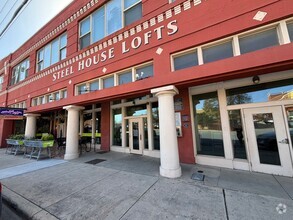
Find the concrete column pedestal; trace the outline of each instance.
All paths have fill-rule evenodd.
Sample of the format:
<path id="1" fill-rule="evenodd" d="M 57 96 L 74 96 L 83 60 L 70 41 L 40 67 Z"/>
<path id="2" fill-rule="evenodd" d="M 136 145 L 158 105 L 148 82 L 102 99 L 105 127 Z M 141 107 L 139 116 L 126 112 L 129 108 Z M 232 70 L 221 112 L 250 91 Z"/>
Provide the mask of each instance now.
<path id="1" fill-rule="evenodd" d="M 34 138 L 36 134 L 37 118 L 38 117 L 42 115 L 38 114 L 33 114 L 27 113 L 29 114 L 24 114 L 24 115 L 26 118 L 25 136 L 27 138 Z"/>
<path id="2" fill-rule="evenodd" d="M 176 178 L 181 176 L 181 169 L 179 161 L 178 143 L 177 138 L 175 119 L 174 102 L 174 95 L 178 94 L 178 89 L 174 86 L 166 86 L 160 88 L 152 89 L 151 93 L 155 94 L 158 98 L 159 109 L 160 143 L 160 159 L 161 163 L 160 170 L 160 175 L 165 177 L 172 178 Z"/>
<path id="3" fill-rule="evenodd" d="M 75 159 L 79 157 L 79 148 L 78 150 L 79 144 L 79 112 L 85 108 L 83 107 L 71 105 L 69 106 L 62 107 L 68 111 L 67 125 L 66 144 L 66 148 L 65 152 L 64 159 L 67 160 Z"/>

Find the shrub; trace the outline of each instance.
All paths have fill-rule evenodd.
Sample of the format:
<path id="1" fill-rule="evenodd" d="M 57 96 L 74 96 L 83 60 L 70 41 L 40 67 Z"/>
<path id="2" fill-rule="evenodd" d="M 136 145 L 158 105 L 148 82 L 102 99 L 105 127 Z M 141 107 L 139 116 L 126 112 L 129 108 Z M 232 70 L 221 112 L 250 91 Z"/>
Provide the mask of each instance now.
<path id="1" fill-rule="evenodd" d="M 54 136 L 51 134 L 46 134 L 42 135 L 42 136 L 41 140 L 44 141 L 54 140 Z"/>

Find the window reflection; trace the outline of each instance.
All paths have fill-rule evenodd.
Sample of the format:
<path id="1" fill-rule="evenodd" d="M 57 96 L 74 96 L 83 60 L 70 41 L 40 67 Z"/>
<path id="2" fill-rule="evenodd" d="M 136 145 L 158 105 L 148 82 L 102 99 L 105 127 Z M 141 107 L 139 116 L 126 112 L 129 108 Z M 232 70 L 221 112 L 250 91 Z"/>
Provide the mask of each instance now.
<path id="1" fill-rule="evenodd" d="M 157 103 L 152 103 L 152 112 L 153 126 L 152 124 L 153 128 L 153 137 L 154 149 L 156 150 L 160 150 L 160 139 L 159 122 L 159 112 L 158 103 L 156 102 Z"/>
<path id="2" fill-rule="evenodd" d="M 247 86 L 238 88 L 230 89 L 226 91 L 227 97 L 227 104 L 230 105 L 244 104 L 249 103 L 268 102 L 272 101 L 291 100 L 293 99 L 293 79 L 287 79 L 287 80 L 265 83 L 251 86 Z"/>
<path id="3" fill-rule="evenodd" d="M 221 124 L 219 106 L 218 98 L 216 91 L 211 93 L 203 94 L 193 96 L 193 103 L 195 115 L 194 114 L 195 119 L 196 139 L 197 153 L 203 155 L 224 156 L 224 152 L 222 131 Z"/>
<path id="4" fill-rule="evenodd" d="M 289 130 L 291 141 L 292 144 L 293 142 L 293 107 L 290 107 L 286 108 L 287 117 Z"/>
<path id="5" fill-rule="evenodd" d="M 113 145 L 120 146 L 122 146 L 122 116 L 121 109 L 114 109 L 113 112 Z"/>
<path id="6" fill-rule="evenodd" d="M 234 152 L 234 158 L 245 159 L 247 159 L 246 152 L 245 142 L 244 141 L 243 128 L 240 110 L 230 110 L 232 111 L 228 111 L 229 117 L 230 126 L 231 138 L 232 143 Z"/>

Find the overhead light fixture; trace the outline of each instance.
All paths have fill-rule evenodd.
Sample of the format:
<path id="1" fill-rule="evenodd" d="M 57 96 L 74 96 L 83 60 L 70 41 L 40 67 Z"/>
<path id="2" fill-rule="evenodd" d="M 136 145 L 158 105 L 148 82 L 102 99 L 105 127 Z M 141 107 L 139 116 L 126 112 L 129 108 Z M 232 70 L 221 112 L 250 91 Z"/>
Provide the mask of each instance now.
<path id="1" fill-rule="evenodd" d="M 260 81 L 259 75 L 258 77 L 257 75 L 253 77 L 252 80 L 254 84 L 258 84 Z"/>

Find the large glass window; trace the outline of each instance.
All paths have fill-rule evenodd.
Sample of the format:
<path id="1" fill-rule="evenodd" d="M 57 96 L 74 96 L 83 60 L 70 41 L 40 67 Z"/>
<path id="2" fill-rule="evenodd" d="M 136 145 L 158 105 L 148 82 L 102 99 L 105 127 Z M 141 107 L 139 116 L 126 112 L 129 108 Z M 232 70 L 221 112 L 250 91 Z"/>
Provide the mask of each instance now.
<path id="1" fill-rule="evenodd" d="M 154 72 L 153 68 L 153 64 L 146 66 L 137 68 L 135 71 L 136 73 L 136 80 L 139 80 L 153 76 Z"/>
<path id="2" fill-rule="evenodd" d="M 181 55 L 177 56 L 174 57 L 174 71 L 198 65 L 198 58 L 197 51 L 193 51 L 191 52 L 185 53 Z"/>
<path id="3" fill-rule="evenodd" d="M 160 150 L 160 139 L 159 122 L 159 112 L 158 103 L 156 102 L 157 103 L 152 103 L 152 115 L 153 125 L 152 123 L 153 131 L 153 137 L 154 149 L 156 150 Z"/>
<path id="4" fill-rule="evenodd" d="M 202 49 L 203 55 L 203 59 L 204 63 L 207 63 L 223 59 L 231 57 L 233 57 L 233 53 L 232 42 L 230 41 L 228 42 L 222 43 L 217 45 Z"/>
<path id="5" fill-rule="evenodd" d="M 113 109 L 113 145 L 120 146 L 122 146 L 122 116 L 121 109 Z"/>
<path id="6" fill-rule="evenodd" d="M 138 116 L 147 115 L 147 109 L 145 104 L 141 105 L 139 105 L 128 107 L 126 108 L 127 116 Z"/>
<path id="7" fill-rule="evenodd" d="M 273 101 L 288 100 L 293 99 L 292 90 L 293 92 L 293 79 L 288 79 L 286 80 L 278 81 L 260 84 L 249 86 L 237 88 L 226 90 L 227 98 L 227 104 L 230 105 L 242 104 L 251 103 L 266 102 Z"/>
<path id="8" fill-rule="evenodd" d="M 240 110 L 230 110 L 232 111 L 228 111 L 229 116 L 230 126 L 231 139 L 234 152 L 234 158 L 247 159 L 246 153 L 245 140 L 244 142 L 243 128 L 241 114 Z"/>
<path id="9" fill-rule="evenodd" d="M 289 23 L 287 24 L 288 32 L 290 37 L 290 41 L 293 42 L 293 23 Z"/>
<path id="10" fill-rule="evenodd" d="M 217 94 L 216 92 L 211 93 L 196 95 L 193 96 L 193 101 L 195 124 L 195 132 L 196 140 L 197 154 L 201 155 L 224 156 L 224 152 L 223 139 L 221 124 L 219 105 Z"/>
<path id="11" fill-rule="evenodd" d="M 118 76 L 119 81 L 119 85 L 125 84 L 131 82 L 132 82 L 132 71 L 128 71 L 130 72 L 123 73 L 119 75 Z"/>
<path id="12" fill-rule="evenodd" d="M 111 76 L 111 77 L 103 79 L 103 88 L 106 89 L 104 88 L 109 88 L 114 86 L 114 76 Z"/>
<path id="13" fill-rule="evenodd" d="M 13 68 L 12 71 L 11 85 L 17 84 L 19 82 L 23 80 L 28 77 L 29 61 L 29 59 L 27 59 L 25 60 Z"/>
<path id="14" fill-rule="evenodd" d="M 62 60 L 66 58 L 66 52 L 67 38 L 67 34 L 64 34 L 62 35 L 50 43 L 48 44 L 37 52 L 37 71 L 40 71 Z"/>
<path id="15" fill-rule="evenodd" d="M 119 30 L 125 26 L 130 24 L 136 21 L 142 17 L 142 5 L 141 0 L 110 0 L 105 5 L 101 7 L 84 20 L 80 22 L 80 36 L 79 34 L 80 40 L 80 50 L 99 40 Z M 122 23 L 124 19 L 124 24 Z"/>
<path id="16" fill-rule="evenodd" d="M 258 50 L 277 45 L 279 45 L 279 41 L 277 31 L 274 27 L 274 29 L 272 29 L 264 31 L 250 35 L 242 37 L 239 38 L 239 42 L 241 54 L 242 54 Z"/>

